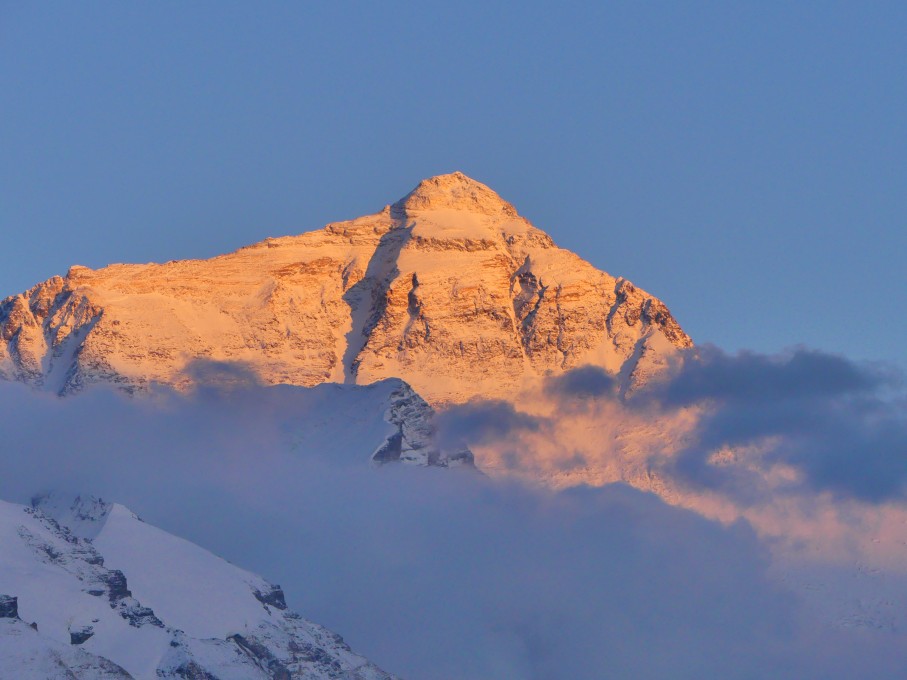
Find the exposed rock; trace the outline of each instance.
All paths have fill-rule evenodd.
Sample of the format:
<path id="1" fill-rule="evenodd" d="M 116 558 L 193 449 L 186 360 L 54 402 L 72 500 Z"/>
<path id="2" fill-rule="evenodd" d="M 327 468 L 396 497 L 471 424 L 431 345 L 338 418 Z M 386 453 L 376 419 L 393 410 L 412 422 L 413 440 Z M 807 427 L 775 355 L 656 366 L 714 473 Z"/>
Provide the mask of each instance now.
<path id="1" fill-rule="evenodd" d="M 451 451 L 438 447 L 436 441 L 436 431 L 434 423 L 435 410 L 405 383 L 391 393 L 389 407 L 385 415 L 386 420 L 397 427 L 397 431 L 389 436 L 383 444 L 372 454 L 371 459 L 374 463 L 380 464 L 399 461 L 430 466 L 474 465 L 473 453 L 466 447 Z"/>
<path id="2" fill-rule="evenodd" d="M 93 626 L 87 625 L 75 628 L 70 628 L 70 643 L 73 645 L 80 645 L 95 635 Z"/>
<path id="3" fill-rule="evenodd" d="M 18 602 L 17 597 L 6 595 L 0 595 L 0 618 L 7 618 L 14 619 L 18 618 Z"/>
<path id="4" fill-rule="evenodd" d="M 263 604 L 268 605 L 280 610 L 287 609 L 284 593 L 280 586 L 273 585 L 264 592 L 257 589 L 253 589 L 253 594 L 256 599 Z"/>

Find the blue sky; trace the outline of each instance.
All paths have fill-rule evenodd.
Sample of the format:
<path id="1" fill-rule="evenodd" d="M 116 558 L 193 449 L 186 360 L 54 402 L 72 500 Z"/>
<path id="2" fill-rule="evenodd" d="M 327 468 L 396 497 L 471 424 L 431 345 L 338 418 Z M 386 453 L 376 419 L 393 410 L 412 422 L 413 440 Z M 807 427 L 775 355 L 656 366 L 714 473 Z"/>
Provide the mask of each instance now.
<path id="1" fill-rule="evenodd" d="M 905 268 L 907 205 L 907 6 L 902 3 L 520 3 L 287 3 L 4 3 L 0 4 L 0 296 L 19 291 L 76 263 L 97 267 L 112 262 L 207 257 L 271 236 L 297 232 L 374 211 L 404 194 L 423 177 L 459 169 L 494 188 L 558 242 L 613 274 L 625 276 L 665 300 L 695 341 L 769 352 L 800 343 L 856 357 L 907 363 L 907 276 Z"/>

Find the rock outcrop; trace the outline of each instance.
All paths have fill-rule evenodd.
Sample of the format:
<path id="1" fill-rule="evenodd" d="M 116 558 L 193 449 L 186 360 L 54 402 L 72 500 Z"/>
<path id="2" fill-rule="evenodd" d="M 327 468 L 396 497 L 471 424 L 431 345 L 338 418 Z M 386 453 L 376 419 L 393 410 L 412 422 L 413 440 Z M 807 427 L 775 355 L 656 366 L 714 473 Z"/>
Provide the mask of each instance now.
<path id="1" fill-rule="evenodd" d="M 14 596 L 0 594 L 0 618 L 18 619 L 18 598 Z"/>

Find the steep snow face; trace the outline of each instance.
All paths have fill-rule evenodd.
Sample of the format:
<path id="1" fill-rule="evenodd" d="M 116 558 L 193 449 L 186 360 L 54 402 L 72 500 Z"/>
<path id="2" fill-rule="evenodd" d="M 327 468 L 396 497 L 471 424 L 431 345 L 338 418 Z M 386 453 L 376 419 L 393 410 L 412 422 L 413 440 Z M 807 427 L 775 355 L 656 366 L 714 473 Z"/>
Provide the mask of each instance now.
<path id="1" fill-rule="evenodd" d="M 401 377 L 432 404 L 465 401 L 474 396 L 502 397 L 536 377 L 591 363 L 621 375 L 629 387 L 647 378 L 674 350 L 692 345 L 663 303 L 625 280 L 600 271 L 571 252 L 561 249 L 490 189 L 458 172 L 425 180 L 401 200 L 378 213 L 295 236 L 267 240 L 231 254 L 209 259 L 138 265 L 112 265 L 96 271 L 79 266 L 0 303 L 0 376 L 65 394 L 90 383 L 111 382 L 133 391 L 155 381 L 182 387 L 193 380 L 185 368 L 198 357 L 246 364 L 265 382 L 312 386 L 321 382 L 368 383 L 387 377 Z"/>
<path id="2" fill-rule="evenodd" d="M 280 588 L 219 558 L 188 542 L 146 524 L 125 508 L 89 498 L 67 502 L 52 498 L 36 500 L 36 509 L 0 502 L 0 676 L 25 680 L 51 678 L 219 678 L 223 680 L 265 678 L 348 678 L 358 680 L 390 680 L 390 676 L 351 651 L 339 636 L 288 611 Z M 75 519 L 82 534 L 94 534 L 94 539 L 80 538 L 48 513 L 67 520 Z"/>

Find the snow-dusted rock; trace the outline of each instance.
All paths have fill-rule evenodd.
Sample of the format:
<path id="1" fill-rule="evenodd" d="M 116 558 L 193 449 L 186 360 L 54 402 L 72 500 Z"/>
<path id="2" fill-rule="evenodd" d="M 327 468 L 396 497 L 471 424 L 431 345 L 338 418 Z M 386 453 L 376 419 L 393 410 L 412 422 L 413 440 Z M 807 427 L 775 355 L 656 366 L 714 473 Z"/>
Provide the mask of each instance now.
<path id="1" fill-rule="evenodd" d="M 219 558 L 197 546 L 144 523 L 125 507 L 83 497 L 71 502 L 57 497 L 37 498 L 31 508 L 0 501 L 0 664 L 0 677 L 21 679 L 194 678 L 237 679 L 294 678 L 368 680 L 390 680 L 390 676 L 351 651 L 339 636 L 288 611 L 280 588 Z M 75 520 L 76 534 L 61 523 Z"/>
<path id="2" fill-rule="evenodd" d="M 474 455 L 465 445 L 453 451 L 449 451 L 439 446 L 436 436 L 434 409 L 404 382 L 400 381 L 399 386 L 391 392 L 385 414 L 385 420 L 397 428 L 371 456 L 371 460 L 377 464 L 399 461 L 406 463 L 430 466 L 474 466 Z"/>
<path id="3" fill-rule="evenodd" d="M 660 301 L 624 280 L 600 271 L 571 252 L 562 249 L 489 188 L 459 173 L 428 178 L 401 200 L 377 213 L 300 235 L 271 239 L 213 259 L 138 265 L 115 264 L 96 271 L 81 266 L 0 302 L 0 376 L 66 394 L 90 383 L 115 383 L 133 391 L 155 381 L 180 386 L 192 382 L 187 367 L 198 357 L 244 363 L 265 382 L 312 386 L 321 382 L 368 383 L 387 377 L 401 377 L 432 404 L 465 401 L 472 397 L 504 397 L 530 379 L 589 363 L 603 366 L 632 386 L 659 366 L 665 355 L 692 343 Z"/>

